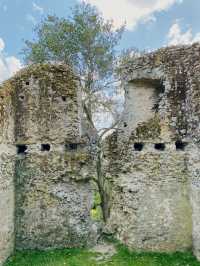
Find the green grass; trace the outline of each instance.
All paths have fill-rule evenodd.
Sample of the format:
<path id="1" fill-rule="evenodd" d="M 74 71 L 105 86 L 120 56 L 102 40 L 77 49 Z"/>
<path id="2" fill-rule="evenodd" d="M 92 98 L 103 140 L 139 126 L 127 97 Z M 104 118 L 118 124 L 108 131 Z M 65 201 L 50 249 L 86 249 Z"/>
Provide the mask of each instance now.
<path id="1" fill-rule="evenodd" d="M 102 261 L 97 259 L 100 255 L 91 252 L 83 249 L 71 249 L 52 251 L 40 252 L 42 251 L 32 251 L 20 252 L 16 253 L 13 257 L 9 259 L 5 266 L 200 266 L 200 262 L 199 262 L 193 257 L 191 253 L 178 253 L 170 254 L 148 253 L 140 253 L 130 252 L 127 248 L 118 245 L 117 248 L 118 252 L 112 257 L 106 260 Z"/>

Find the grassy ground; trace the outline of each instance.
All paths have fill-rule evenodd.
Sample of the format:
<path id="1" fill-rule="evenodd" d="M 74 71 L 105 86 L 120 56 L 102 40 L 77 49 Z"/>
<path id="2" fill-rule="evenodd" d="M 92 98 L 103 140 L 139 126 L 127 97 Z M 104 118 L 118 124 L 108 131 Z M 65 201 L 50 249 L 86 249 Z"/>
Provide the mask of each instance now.
<path id="1" fill-rule="evenodd" d="M 189 253 L 162 254 L 150 253 L 139 253 L 129 252 L 126 248 L 121 246 L 117 246 L 117 253 L 109 258 L 105 258 L 101 254 L 81 249 L 70 249 L 53 251 L 41 252 L 32 252 L 34 251 L 20 252 L 18 253 L 9 260 L 6 264 L 6 266 L 200 266 L 200 262 L 199 262 Z"/>

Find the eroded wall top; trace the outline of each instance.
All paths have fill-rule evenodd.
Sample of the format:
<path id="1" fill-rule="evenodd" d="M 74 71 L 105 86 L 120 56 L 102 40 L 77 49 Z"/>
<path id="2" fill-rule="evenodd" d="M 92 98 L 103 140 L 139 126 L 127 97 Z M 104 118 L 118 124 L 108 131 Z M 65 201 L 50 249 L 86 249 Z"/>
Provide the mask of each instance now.
<path id="1" fill-rule="evenodd" d="M 11 79 L 0 86 L 0 130 L 1 142 L 7 142 L 20 144 L 49 143 L 62 143 L 73 142 L 78 143 L 80 138 L 80 97 L 79 93 L 78 79 L 73 73 L 70 67 L 63 65 L 58 65 L 44 64 L 42 65 L 32 65 L 24 69 Z"/>
<path id="2" fill-rule="evenodd" d="M 200 44 L 195 44 L 191 46 L 187 46 L 163 48 L 154 52 L 132 59 L 122 67 L 122 78 L 125 89 L 125 103 L 124 120 L 121 128 L 129 136 L 132 134 L 133 139 L 151 141 L 159 140 L 162 141 L 168 141 L 180 139 L 183 140 L 197 142 L 200 140 L 200 75 Z"/>

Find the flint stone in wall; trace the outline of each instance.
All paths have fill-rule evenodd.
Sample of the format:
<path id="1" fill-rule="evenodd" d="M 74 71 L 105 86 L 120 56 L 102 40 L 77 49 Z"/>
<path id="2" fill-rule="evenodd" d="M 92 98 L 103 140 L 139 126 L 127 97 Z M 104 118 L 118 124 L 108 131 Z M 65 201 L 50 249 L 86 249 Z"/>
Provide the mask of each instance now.
<path id="1" fill-rule="evenodd" d="M 167 252 L 171 252 L 179 250 L 186 250 L 192 248 L 192 211 L 190 201 L 188 177 L 184 155 L 177 152 L 165 152 L 168 154 L 160 154 L 153 151 L 133 152 L 128 152 L 127 157 L 121 158 L 122 165 L 121 170 L 116 176 L 112 174 L 111 211 L 106 230 L 111 232 L 122 242 L 134 250 Z M 116 167 L 116 173 L 119 171 Z"/>
<path id="2" fill-rule="evenodd" d="M 87 165 L 88 169 L 84 177 L 80 178 L 79 176 L 82 166 L 89 163 L 81 159 L 85 154 L 80 154 L 76 157 L 76 161 L 71 160 L 73 155 L 51 152 L 45 155 L 37 154 L 26 155 L 26 158 L 17 160 L 16 165 L 16 169 L 17 173 L 16 178 L 16 245 L 17 249 L 37 249 L 85 246 L 90 245 L 95 242 L 94 234 L 97 229 L 90 218 L 90 212 L 93 202 L 93 191 L 91 185 L 88 181 L 91 177 L 90 166 Z"/>
<path id="3" fill-rule="evenodd" d="M 194 253 L 200 261 L 200 149 L 199 145 L 191 145 L 188 154 L 188 169 L 190 180 L 190 184 L 191 188 L 190 195 L 192 207 L 192 211 L 193 231 L 193 235 L 192 233 L 193 239 L 193 243 Z"/>
<path id="4" fill-rule="evenodd" d="M 0 265 L 13 253 L 14 249 L 14 179 L 13 181 L 14 174 L 14 170 L 15 164 L 14 155 L 8 154 L 5 153 L 7 152 L 1 152 L 0 155 Z M 0 147 L 1 149 L 1 144 Z"/>
<path id="5" fill-rule="evenodd" d="M 12 103 L 14 107 L 15 121 L 15 141 L 18 143 L 25 143 L 29 144 L 50 142 L 55 143 L 76 142 L 80 141 L 80 100 L 79 93 L 78 78 L 74 75 L 72 71 L 68 66 L 58 65 L 33 65 L 21 71 L 12 79 L 10 81 L 12 88 Z"/>
<path id="6" fill-rule="evenodd" d="M 0 200 L 0 208 L 1 212 L 0 223 L 0 263 L 5 261 L 14 251 L 14 246 L 18 249 L 36 249 L 57 248 L 92 245 L 96 242 L 99 233 L 97 226 L 90 217 L 90 211 L 93 206 L 93 200 L 94 192 L 90 181 L 94 173 L 89 147 L 82 136 L 81 121 L 81 97 L 78 79 L 69 66 L 45 64 L 43 65 L 32 65 L 22 70 L 11 79 L 0 85 Z"/>
<path id="7" fill-rule="evenodd" d="M 195 44 L 191 46 L 170 47 L 160 49 L 156 51 L 131 60 L 121 68 L 122 78 L 122 83 L 125 89 L 125 105 L 123 117 L 118 130 L 106 139 L 104 154 L 104 168 L 110 189 L 110 217 L 107 222 L 106 229 L 129 247 L 138 250 L 163 251 L 171 251 L 184 250 L 193 247 L 195 255 L 200 258 L 199 222 L 200 218 L 199 199 L 199 167 L 200 113 L 200 100 L 199 95 L 200 82 L 199 78 L 200 68 L 200 44 Z M 182 147 L 177 146 L 180 141 Z M 154 145 L 158 143 L 158 149 Z"/>

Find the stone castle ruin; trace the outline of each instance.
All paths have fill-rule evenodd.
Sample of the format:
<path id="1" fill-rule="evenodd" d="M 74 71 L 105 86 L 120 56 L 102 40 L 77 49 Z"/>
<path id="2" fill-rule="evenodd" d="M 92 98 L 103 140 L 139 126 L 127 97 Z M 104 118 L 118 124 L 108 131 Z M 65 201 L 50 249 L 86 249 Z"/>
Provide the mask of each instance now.
<path id="1" fill-rule="evenodd" d="M 130 60 L 122 69 L 122 83 L 125 90 L 125 104 L 122 122 L 120 122 L 119 128 L 106 138 L 104 142 L 103 166 L 109 190 L 109 204 L 110 214 L 103 230 L 112 235 L 133 250 L 169 252 L 193 249 L 195 255 L 200 259 L 200 64 L 200 45 L 165 48 Z M 16 76 L 2 84 L 0 88 L 0 208 L 0 262 L 4 261 L 16 249 L 38 249 L 86 246 L 96 242 L 98 232 L 96 222 L 93 221 L 90 213 L 94 200 L 94 190 L 91 180 L 95 174 L 94 161 L 89 144 L 84 137 L 82 125 L 82 110 L 78 79 L 69 67 L 61 65 L 33 65 L 19 72 Z"/>
<path id="2" fill-rule="evenodd" d="M 148 250 L 169 252 L 177 250 L 192 249 L 200 260 L 200 45 L 196 44 L 192 46 L 165 48 L 132 60 L 123 67 L 123 83 L 125 90 L 125 103 L 124 118 L 119 130 L 108 138 L 105 155 L 107 159 L 107 175 L 112 185 L 110 204 L 110 217 L 107 223 L 107 229 L 115 235 L 118 239 L 131 248 L 137 250 Z"/>
<path id="3" fill-rule="evenodd" d="M 80 93 L 78 87 L 78 81 L 70 69 L 65 66 L 44 65 L 27 67 L 12 79 L 4 83 L 0 90 L 0 148 L 0 208 L 1 212 L 0 221 L 0 262 L 12 254 L 14 248 L 19 249 L 35 249 L 56 248 L 78 246 L 84 246 L 93 241 L 95 230 L 90 217 L 90 211 L 92 204 L 93 191 L 89 179 L 91 175 L 91 159 L 85 142 L 81 135 L 81 116 Z"/>

